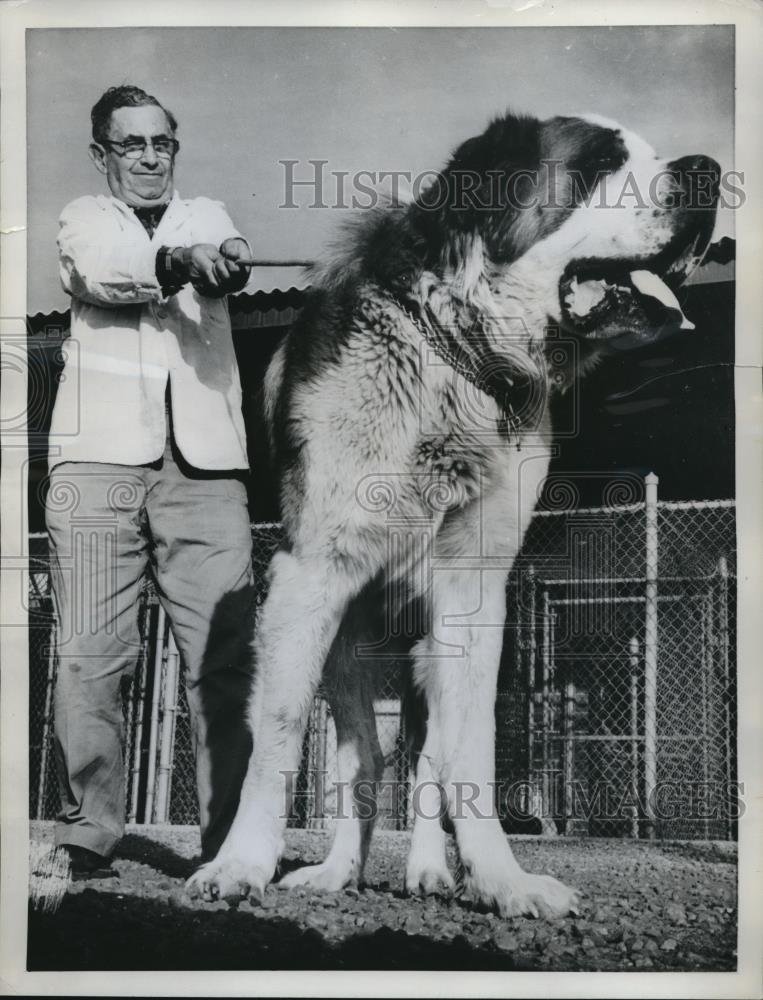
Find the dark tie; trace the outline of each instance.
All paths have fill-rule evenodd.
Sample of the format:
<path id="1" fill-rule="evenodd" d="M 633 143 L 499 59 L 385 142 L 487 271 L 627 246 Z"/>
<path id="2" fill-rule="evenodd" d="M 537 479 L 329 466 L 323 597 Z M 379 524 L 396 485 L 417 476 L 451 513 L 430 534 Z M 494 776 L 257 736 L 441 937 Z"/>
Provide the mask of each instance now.
<path id="1" fill-rule="evenodd" d="M 160 205 L 148 207 L 132 207 L 133 211 L 150 236 L 153 237 L 155 231 L 168 206 L 168 202 Z"/>

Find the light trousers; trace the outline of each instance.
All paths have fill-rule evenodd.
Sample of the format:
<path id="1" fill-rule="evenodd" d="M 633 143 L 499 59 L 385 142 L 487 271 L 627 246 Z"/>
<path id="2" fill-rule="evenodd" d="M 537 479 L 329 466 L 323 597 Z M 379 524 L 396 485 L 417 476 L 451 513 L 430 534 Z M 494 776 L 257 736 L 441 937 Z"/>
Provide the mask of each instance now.
<path id="1" fill-rule="evenodd" d="M 109 856 L 123 835 L 125 822 L 125 791 L 121 681 L 134 672 L 140 649 L 138 614 L 141 579 L 150 565 L 160 600 L 167 613 L 182 660 L 195 757 L 203 858 L 213 858 L 233 821 L 252 745 L 244 713 L 252 682 L 251 640 L 254 592 L 251 559 L 251 536 L 244 483 L 233 474 L 209 473 L 189 468 L 175 449 L 169 432 L 164 458 L 149 466 L 123 466 L 95 463 L 61 463 L 52 470 L 46 510 L 54 598 L 59 624 L 59 664 L 54 702 L 54 736 L 61 797 L 55 832 L 56 844 L 78 845 Z"/>

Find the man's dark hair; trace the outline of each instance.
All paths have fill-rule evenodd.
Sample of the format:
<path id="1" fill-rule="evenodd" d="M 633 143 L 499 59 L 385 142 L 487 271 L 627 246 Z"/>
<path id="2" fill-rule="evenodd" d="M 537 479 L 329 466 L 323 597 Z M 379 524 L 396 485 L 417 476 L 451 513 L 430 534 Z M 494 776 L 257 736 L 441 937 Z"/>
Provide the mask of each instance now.
<path id="1" fill-rule="evenodd" d="M 130 85 L 123 85 L 109 88 L 93 107 L 91 113 L 92 135 L 95 142 L 101 143 L 108 138 L 108 132 L 112 113 L 117 109 L 123 107 L 156 106 L 163 110 L 174 133 L 177 129 L 177 122 L 173 114 L 154 97 L 138 87 Z"/>

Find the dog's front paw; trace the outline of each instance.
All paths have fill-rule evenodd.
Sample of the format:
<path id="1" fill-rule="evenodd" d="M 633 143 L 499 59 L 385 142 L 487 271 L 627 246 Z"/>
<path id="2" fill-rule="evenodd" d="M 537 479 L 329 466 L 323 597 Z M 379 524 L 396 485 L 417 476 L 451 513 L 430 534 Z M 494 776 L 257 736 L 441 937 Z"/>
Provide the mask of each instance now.
<path id="1" fill-rule="evenodd" d="M 186 890 L 192 898 L 200 896 L 206 901 L 215 901 L 221 898 L 233 906 L 248 898 L 253 906 L 262 902 L 265 890 L 272 877 L 264 868 L 248 859 L 241 858 L 221 852 L 216 858 L 200 867 L 186 882 Z"/>
<path id="2" fill-rule="evenodd" d="M 503 917 L 529 916 L 534 918 L 543 917 L 553 919 L 579 913 L 579 903 L 576 891 L 551 876 L 521 873 L 496 883 L 466 879 L 466 888 L 468 894 L 494 909 Z"/>

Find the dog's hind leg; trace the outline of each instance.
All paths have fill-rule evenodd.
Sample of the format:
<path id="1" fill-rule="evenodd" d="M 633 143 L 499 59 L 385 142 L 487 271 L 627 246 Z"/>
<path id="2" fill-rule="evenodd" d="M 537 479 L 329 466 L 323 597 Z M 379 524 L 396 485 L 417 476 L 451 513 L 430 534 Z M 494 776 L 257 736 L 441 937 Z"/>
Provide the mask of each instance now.
<path id="1" fill-rule="evenodd" d="M 384 759 L 378 739 L 373 703 L 375 667 L 358 659 L 357 652 L 369 623 L 376 619 L 368 601 L 377 595 L 364 593 L 352 602 L 329 654 L 324 674 L 324 683 L 337 731 L 337 812 L 333 842 L 329 854 L 321 864 L 302 867 L 285 875 L 278 885 L 287 888 L 305 884 L 331 891 L 337 891 L 360 879 L 366 861 L 376 815 L 377 784 L 383 773 Z"/>
<path id="2" fill-rule="evenodd" d="M 405 879 L 406 891 L 413 894 L 451 893 L 455 888 L 455 882 L 448 868 L 446 854 L 446 835 L 440 819 L 443 808 L 443 791 L 436 779 L 431 760 L 436 756 L 436 730 L 433 726 L 428 732 L 426 741 L 417 761 L 413 798 L 414 823 Z"/>
<path id="3" fill-rule="evenodd" d="M 327 655 L 348 604 L 373 572 L 368 558 L 364 567 L 313 553 L 309 556 L 296 552 L 278 552 L 271 563 L 271 582 L 255 637 L 256 679 L 248 716 L 255 744 L 243 786 L 236 816 L 217 857 L 199 869 L 188 882 L 190 892 L 201 892 L 205 898 L 259 899 L 273 876 L 283 845 L 283 837 L 300 760 L 304 727 Z"/>

